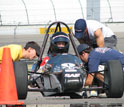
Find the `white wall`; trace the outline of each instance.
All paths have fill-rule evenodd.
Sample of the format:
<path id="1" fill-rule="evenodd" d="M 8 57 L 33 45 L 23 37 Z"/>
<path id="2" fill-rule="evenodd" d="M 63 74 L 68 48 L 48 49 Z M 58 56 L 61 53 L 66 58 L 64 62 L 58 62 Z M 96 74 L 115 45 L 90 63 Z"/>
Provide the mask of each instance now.
<path id="1" fill-rule="evenodd" d="M 100 2 L 101 6 L 100 8 L 101 12 L 99 13 L 101 13 L 100 18 L 101 16 L 101 22 L 105 21 L 104 22 L 110 21 L 111 23 L 111 21 L 116 22 L 122 22 L 120 21 L 124 22 L 124 13 L 123 15 L 124 11 L 124 0 L 100 0 L 101 4 Z"/>
<path id="2" fill-rule="evenodd" d="M 0 24 L 3 25 L 16 25 L 21 24 L 19 25 L 28 24 L 45 24 L 51 21 L 52 22 L 57 20 L 62 21 L 63 21 L 66 23 L 74 23 L 76 19 L 81 18 L 87 18 L 87 8 L 90 8 L 88 7 L 87 6 L 87 0 L 0 0 Z M 124 0 L 100 0 L 100 20 L 102 22 L 124 22 Z M 95 6 L 96 6 L 91 8 L 93 13 L 91 14 L 94 15 L 95 8 L 98 6 L 99 8 L 99 5 L 94 5 Z"/>

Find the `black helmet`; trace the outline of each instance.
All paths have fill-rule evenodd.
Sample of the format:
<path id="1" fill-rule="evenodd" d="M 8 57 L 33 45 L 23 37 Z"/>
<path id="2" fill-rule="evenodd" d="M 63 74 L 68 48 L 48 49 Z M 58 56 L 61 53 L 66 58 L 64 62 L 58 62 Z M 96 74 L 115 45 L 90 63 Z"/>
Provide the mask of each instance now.
<path id="1" fill-rule="evenodd" d="M 57 32 L 53 34 L 51 38 L 51 44 L 52 52 L 55 53 L 67 53 L 69 49 L 69 39 L 66 33 L 62 32 Z M 65 46 L 63 47 L 59 47 L 55 44 L 58 42 L 64 42 L 65 44 Z"/>

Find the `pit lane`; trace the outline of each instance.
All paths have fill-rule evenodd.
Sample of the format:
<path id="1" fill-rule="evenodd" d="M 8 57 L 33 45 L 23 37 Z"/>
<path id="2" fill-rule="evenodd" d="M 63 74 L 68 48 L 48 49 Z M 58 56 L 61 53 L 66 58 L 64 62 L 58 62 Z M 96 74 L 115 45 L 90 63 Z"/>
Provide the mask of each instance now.
<path id="1" fill-rule="evenodd" d="M 31 106 L 33 107 L 37 107 L 35 105 L 37 105 L 39 105 L 38 107 L 40 107 L 40 105 L 49 105 L 50 106 L 51 104 L 51 106 L 55 104 L 60 105 L 62 105 L 57 107 L 72 107 L 70 106 L 76 107 L 76 106 L 73 105 L 78 105 L 77 107 L 86 107 L 83 105 L 92 105 L 92 107 L 97 107 L 97 106 L 99 107 L 99 105 L 103 107 L 107 107 L 109 104 L 109 107 L 124 107 L 124 94 L 122 98 L 106 98 L 102 97 L 104 98 L 95 97 L 83 99 L 70 99 L 68 96 L 62 97 L 63 96 L 59 97 L 43 97 L 41 93 L 39 92 L 28 92 L 28 95 L 26 100 L 23 100 L 24 102 L 27 106 L 29 105 L 33 105 L 35 106 Z M 48 107 L 49 106 L 44 106 L 44 107 Z M 67 106 L 64 106 L 65 105 Z"/>

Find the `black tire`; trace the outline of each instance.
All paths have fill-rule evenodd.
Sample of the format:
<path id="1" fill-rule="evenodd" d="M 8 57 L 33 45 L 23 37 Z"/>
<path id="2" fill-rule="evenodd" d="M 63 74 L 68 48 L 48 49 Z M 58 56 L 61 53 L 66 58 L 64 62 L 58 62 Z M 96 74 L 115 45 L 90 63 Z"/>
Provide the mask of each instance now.
<path id="1" fill-rule="evenodd" d="M 26 99 L 27 95 L 28 85 L 28 72 L 27 74 L 28 70 L 27 67 L 27 63 L 23 61 L 17 61 L 13 63 L 14 67 L 15 76 L 16 82 L 17 91 L 18 95 L 18 99 Z"/>
<path id="2" fill-rule="evenodd" d="M 124 82 L 123 77 L 123 71 L 121 62 L 118 60 L 111 60 L 107 62 L 105 68 L 104 76 L 105 84 L 108 84 L 104 86 L 108 88 L 106 91 L 106 94 L 108 98 L 121 98 L 123 94 L 123 89 L 124 85 L 123 87 Z"/>

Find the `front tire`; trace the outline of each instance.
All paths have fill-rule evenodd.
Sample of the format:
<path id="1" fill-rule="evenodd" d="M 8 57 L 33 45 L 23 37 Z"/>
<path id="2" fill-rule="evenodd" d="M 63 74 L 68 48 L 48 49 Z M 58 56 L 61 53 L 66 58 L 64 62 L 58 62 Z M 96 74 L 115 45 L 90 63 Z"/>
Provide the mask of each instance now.
<path id="1" fill-rule="evenodd" d="M 16 84 L 18 96 L 18 99 L 26 99 L 27 95 L 28 85 L 28 72 L 27 74 L 28 70 L 27 67 L 27 63 L 23 61 L 17 61 L 13 63 L 15 75 Z"/>
<path id="2" fill-rule="evenodd" d="M 124 85 L 123 87 L 124 83 L 123 76 L 123 71 L 121 62 L 118 60 L 111 60 L 107 62 L 105 67 L 104 78 L 105 76 L 104 80 L 106 85 L 104 86 L 108 88 L 106 91 L 106 94 L 108 98 L 121 98 L 123 94 L 123 89 Z"/>

